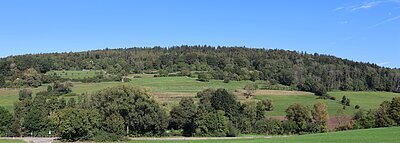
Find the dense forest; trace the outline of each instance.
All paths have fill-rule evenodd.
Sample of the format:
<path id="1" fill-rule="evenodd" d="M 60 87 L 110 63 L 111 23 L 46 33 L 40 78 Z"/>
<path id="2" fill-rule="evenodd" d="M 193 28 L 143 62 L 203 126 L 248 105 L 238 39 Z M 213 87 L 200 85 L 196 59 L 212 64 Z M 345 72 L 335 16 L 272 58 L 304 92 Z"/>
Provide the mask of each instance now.
<path id="1" fill-rule="evenodd" d="M 272 49 L 263 49 L 240 47 L 184 46 L 178 46 L 174 47 L 166 48 L 159 47 L 145 48 L 107 49 L 82 52 L 56 53 L 42 54 L 32 54 L 15 56 L 11 56 L 0 59 L 0 87 L 11 87 L 30 86 L 35 87 L 39 86 L 43 83 L 51 83 L 57 80 L 54 76 L 43 74 L 51 70 L 104 70 L 108 73 L 116 76 L 114 80 L 119 80 L 125 75 L 132 73 L 155 73 L 161 76 L 167 76 L 174 72 L 180 75 L 190 76 L 191 72 L 198 71 L 206 71 L 204 77 L 212 79 L 218 79 L 227 81 L 232 80 L 265 80 L 272 84 L 281 84 L 290 86 L 298 90 L 309 91 L 322 94 L 326 91 L 335 90 L 347 90 L 362 91 L 366 90 L 400 92 L 400 70 L 382 67 L 375 64 L 357 62 L 328 55 L 312 54 L 301 52 Z"/>

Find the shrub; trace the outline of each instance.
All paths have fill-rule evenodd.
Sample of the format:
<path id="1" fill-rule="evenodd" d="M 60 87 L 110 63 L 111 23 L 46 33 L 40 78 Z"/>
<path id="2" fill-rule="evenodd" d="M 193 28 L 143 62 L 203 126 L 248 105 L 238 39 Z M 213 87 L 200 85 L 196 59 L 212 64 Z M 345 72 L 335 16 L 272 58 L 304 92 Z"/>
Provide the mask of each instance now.
<path id="1" fill-rule="evenodd" d="M 327 94 L 325 94 L 316 98 L 319 99 L 324 99 L 324 100 L 328 99 L 332 100 L 336 100 L 336 98 Z"/>
<path id="2" fill-rule="evenodd" d="M 19 100 L 21 101 L 27 99 L 32 99 L 32 91 L 29 89 L 23 89 L 19 91 Z"/>
<path id="3" fill-rule="evenodd" d="M 253 128 L 254 128 L 255 132 L 259 134 L 280 134 L 281 132 L 281 121 L 275 119 L 267 118 L 263 118 L 263 119 L 256 121 L 256 122 Z"/>
<path id="4" fill-rule="evenodd" d="M 125 77 L 121 80 L 124 82 L 130 82 L 132 80 L 129 78 Z"/>
<path id="5" fill-rule="evenodd" d="M 341 102 L 342 105 L 346 106 L 350 106 L 350 99 L 345 96 L 343 96 Z"/>
<path id="6" fill-rule="evenodd" d="M 227 129 L 226 136 L 229 137 L 237 137 L 240 133 L 240 131 L 235 127 L 233 123 L 229 121 L 227 125 Z"/>
<path id="7" fill-rule="evenodd" d="M 96 132 L 94 136 L 91 138 L 89 139 L 96 142 L 114 142 L 127 141 L 129 140 L 124 137 L 120 135 L 117 135 L 117 134 L 104 131 L 100 130 L 101 131 Z"/>
<path id="8" fill-rule="evenodd" d="M 228 78 L 224 78 L 223 82 L 225 83 L 229 83 L 230 81 L 230 79 Z"/>
<path id="9" fill-rule="evenodd" d="M 209 82 L 210 78 L 211 80 L 211 75 L 210 75 L 207 73 L 203 72 L 199 74 L 198 77 L 197 81 L 205 82 Z"/>

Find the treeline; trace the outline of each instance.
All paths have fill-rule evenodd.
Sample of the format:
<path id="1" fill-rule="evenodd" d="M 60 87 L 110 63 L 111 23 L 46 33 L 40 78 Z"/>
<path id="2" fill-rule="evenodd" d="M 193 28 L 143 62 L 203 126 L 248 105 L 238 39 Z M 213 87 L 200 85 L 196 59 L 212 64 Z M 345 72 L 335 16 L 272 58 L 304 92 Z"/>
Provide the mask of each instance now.
<path id="1" fill-rule="evenodd" d="M 381 67 L 375 64 L 356 62 L 327 55 L 311 54 L 300 52 L 271 49 L 262 49 L 239 47 L 183 46 L 175 46 L 177 47 L 163 48 L 159 47 L 147 48 L 110 49 L 82 52 L 57 53 L 13 56 L 7 57 L 0 60 L 0 87 L 21 83 L 22 79 L 26 85 L 32 86 L 36 86 L 45 81 L 29 76 L 35 73 L 42 74 L 50 70 L 85 70 L 83 69 L 104 70 L 109 74 L 118 75 L 125 75 L 131 73 L 159 73 L 163 76 L 168 76 L 168 73 L 178 73 L 189 76 L 191 71 L 207 71 L 205 77 L 222 80 L 264 80 L 274 84 L 278 83 L 292 87 L 299 90 L 318 92 L 326 90 L 350 90 L 359 91 L 370 90 L 400 92 L 400 70 Z"/>
<path id="2" fill-rule="evenodd" d="M 323 103 L 317 103 L 312 110 L 299 104 L 294 104 L 287 109 L 287 116 L 288 120 L 282 121 L 274 119 L 268 118 L 265 113 L 274 109 L 272 100 L 252 101 L 241 103 L 235 99 L 235 96 L 224 89 L 208 89 L 198 93 L 196 97 L 200 101 L 196 104 L 192 98 L 183 98 L 178 105 L 168 112 L 165 108 L 159 105 L 145 89 L 123 85 L 121 86 L 104 89 L 89 96 L 80 95 L 77 100 L 73 98 L 66 99 L 57 95 L 45 95 L 39 94 L 32 98 L 32 92 L 25 90 L 21 90 L 19 96 L 19 101 L 15 103 L 13 115 L 2 107 L 0 107 L 0 114 L 1 118 L 0 127 L 0 136 L 58 136 L 65 141 L 91 140 L 96 141 L 114 141 L 123 140 L 125 136 L 137 137 L 148 136 L 228 136 L 232 137 L 242 133 L 275 134 L 298 134 L 320 132 L 326 132 L 328 115 L 326 107 Z"/>
<path id="3" fill-rule="evenodd" d="M 101 141 L 113 141 L 124 140 L 125 136 L 135 137 L 152 136 L 214 136 L 219 137 L 224 136 L 233 137 L 242 134 L 261 134 L 274 135 L 319 133 L 328 131 L 327 125 L 329 117 L 326 104 L 319 102 L 310 107 L 295 103 L 287 107 L 285 120 L 270 119 L 265 113 L 274 109 L 272 100 L 250 101 L 243 103 L 236 100 L 234 95 L 223 89 L 208 89 L 198 93 L 196 97 L 199 102 L 195 102 L 192 98 L 184 98 L 168 112 L 164 107 L 159 105 L 145 89 L 123 85 L 116 87 L 108 88 L 88 96 L 79 96 L 77 100 L 73 98 L 66 99 L 55 95 L 37 95 L 33 98 L 30 92 L 21 89 L 19 101 L 15 105 L 13 114 L 0 106 L 0 136 L 58 136 L 64 141 L 80 141 L 84 140 Z M 366 112 L 360 108 L 355 114 L 354 119 L 338 126 L 338 130 L 393 126 L 400 125 L 400 98 L 395 98 L 391 101 L 384 101 L 378 109 L 373 109 Z"/>

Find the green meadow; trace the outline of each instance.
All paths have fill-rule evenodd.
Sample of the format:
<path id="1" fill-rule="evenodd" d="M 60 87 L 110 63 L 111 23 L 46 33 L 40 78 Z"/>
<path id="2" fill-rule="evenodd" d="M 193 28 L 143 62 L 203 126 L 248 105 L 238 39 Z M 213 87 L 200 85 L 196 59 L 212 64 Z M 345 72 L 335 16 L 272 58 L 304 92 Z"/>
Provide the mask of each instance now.
<path id="1" fill-rule="evenodd" d="M 317 97 L 313 95 L 287 95 L 283 96 L 277 95 L 262 95 L 253 97 L 256 99 L 272 99 L 274 106 L 274 111 L 268 112 L 268 115 L 275 116 L 285 116 L 285 110 L 288 106 L 292 104 L 297 103 L 309 106 L 310 108 L 317 102 L 325 102 L 328 107 L 328 111 L 330 115 L 335 115 L 338 109 L 344 107 L 340 103 L 340 101 L 344 95 L 351 100 L 351 106 L 347 106 L 345 112 L 347 114 L 353 114 L 355 109 L 355 105 L 359 105 L 362 109 L 369 109 L 378 107 L 383 101 L 388 101 L 395 97 L 399 97 L 400 95 L 399 93 L 383 92 L 357 92 L 339 91 L 334 92 L 329 92 L 328 94 L 336 98 L 336 100 L 325 100 L 317 99 Z"/>
<path id="2" fill-rule="evenodd" d="M 21 140 L 12 140 L 4 139 L 0 139 L 0 143 L 27 143 L 25 141 Z"/>

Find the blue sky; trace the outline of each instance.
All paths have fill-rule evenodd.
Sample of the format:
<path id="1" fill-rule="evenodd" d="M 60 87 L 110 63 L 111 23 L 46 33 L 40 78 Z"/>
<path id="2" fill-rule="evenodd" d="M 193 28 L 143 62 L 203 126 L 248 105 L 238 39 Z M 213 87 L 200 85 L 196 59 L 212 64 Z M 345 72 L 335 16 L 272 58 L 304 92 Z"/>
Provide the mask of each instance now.
<path id="1" fill-rule="evenodd" d="M 322 53 L 359 61 L 371 62 L 388 67 L 400 67 L 400 0 L 377 0 L 373 1 L 353 0 L 312 0 L 305 1 L 283 0 L 161 0 L 125 0 L 111 0 L 107 1 L 95 0 L 64 0 L 50 1 L 38 0 L 32 1 L 11 0 L 0 2 L 0 57 L 12 55 L 32 53 L 81 51 L 85 50 L 139 46 L 209 45 L 242 46 L 264 48 L 273 48 Z"/>

